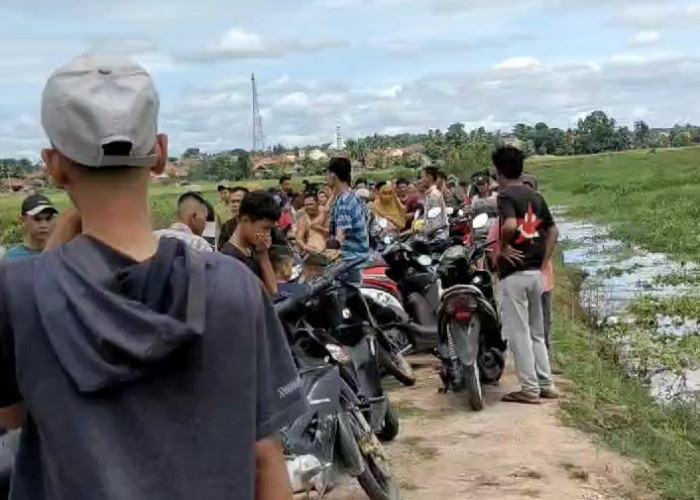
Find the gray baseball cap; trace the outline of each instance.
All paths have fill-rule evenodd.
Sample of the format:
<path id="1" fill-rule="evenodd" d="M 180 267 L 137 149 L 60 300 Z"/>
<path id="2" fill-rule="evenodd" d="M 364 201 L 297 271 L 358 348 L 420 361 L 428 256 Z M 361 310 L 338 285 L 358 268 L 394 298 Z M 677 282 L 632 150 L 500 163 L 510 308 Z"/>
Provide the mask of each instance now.
<path id="1" fill-rule="evenodd" d="M 42 125 L 53 147 L 71 160 L 83 166 L 96 168 L 121 166 L 150 167 L 157 163 L 157 156 L 152 152 L 156 142 L 159 98 L 151 78 L 147 71 L 137 64 L 123 57 L 111 54 L 85 54 L 74 59 L 56 71 L 49 79 L 44 90 L 42 100 Z M 128 154 L 116 156 L 105 154 L 104 147 L 114 143 L 127 143 L 132 146 Z"/>

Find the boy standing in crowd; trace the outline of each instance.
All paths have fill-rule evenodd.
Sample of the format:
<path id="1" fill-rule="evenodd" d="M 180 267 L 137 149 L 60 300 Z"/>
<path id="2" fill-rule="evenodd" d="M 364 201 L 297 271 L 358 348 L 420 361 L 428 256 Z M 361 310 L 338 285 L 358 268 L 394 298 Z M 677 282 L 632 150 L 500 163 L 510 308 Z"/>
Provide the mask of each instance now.
<path id="1" fill-rule="evenodd" d="M 37 255 L 43 251 L 54 229 L 58 212 L 49 199 L 45 196 L 38 194 L 34 194 L 25 198 L 21 207 L 21 213 L 23 236 L 23 242 L 8 249 L 2 259 L 9 261 Z"/>
<path id="2" fill-rule="evenodd" d="M 503 401 L 530 404 L 540 404 L 540 398 L 554 399 L 558 396 L 554 390 L 544 332 L 542 304 L 542 281 L 541 270 L 552 257 L 557 237 L 557 230 L 545 200 L 535 191 L 521 182 L 525 157 L 521 151 L 512 147 L 502 147 L 493 154 L 493 161 L 497 169 L 500 192 L 498 199 L 502 247 L 500 252 L 498 293 L 504 334 L 512 350 L 521 389 L 506 395 Z"/>
<path id="3" fill-rule="evenodd" d="M 281 210 L 273 195 L 263 191 L 254 191 L 246 194 L 240 206 L 238 222 L 231 238 L 222 246 L 221 253 L 236 258 L 252 271 L 263 283 L 268 293 L 272 296 L 277 295 L 277 276 L 270 259 L 269 250 L 272 244 L 272 231 L 281 215 Z"/>
<path id="4" fill-rule="evenodd" d="M 285 334 L 259 281 L 237 261 L 218 254 L 194 252 L 178 239 L 154 237 L 149 215 L 148 187 L 151 172 L 162 174 L 167 160 L 167 136 L 158 133 L 159 99 L 149 74 L 140 66 L 114 55 L 87 55 L 75 59 L 50 76 L 42 97 L 42 124 L 52 148 L 41 152 L 47 169 L 57 185 L 65 189 L 76 208 L 58 224 L 49 249 L 36 257 L 0 265 L 0 427 L 24 427 L 14 472 L 12 498 L 25 500 L 64 499 L 139 500 L 193 499 L 292 500 L 279 432 L 297 418 L 306 406 Z"/>
<path id="5" fill-rule="evenodd" d="M 328 170 L 328 183 L 333 190 L 336 199 L 332 209 L 330 221 L 330 234 L 340 245 L 343 260 L 355 262 L 363 262 L 367 260 L 370 251 L 367 218 L 361 202 L 358 197 L 350 188 L 351 178 L 351 162 L 346 158 L 332 158 L 329 163 Z M 348 272 L 348 281 L 359 285 L 361 281 L 361 270 L 357 267 Z"/>
<path id="6" fill-rule="evenodd" d="M 156 231 L 155 233 L 157 237 L 172 237 L 180 239 L 193 249 L 199 251 L 212 252 L 213 248 L 203 237 L 204 231 L 207 225 L 207 218 L 209 209 L 205 200 L 197 193 L 189 192 L 180 196 L 177 205 L 177 221 L 170 226 L 170 228 Z"/>

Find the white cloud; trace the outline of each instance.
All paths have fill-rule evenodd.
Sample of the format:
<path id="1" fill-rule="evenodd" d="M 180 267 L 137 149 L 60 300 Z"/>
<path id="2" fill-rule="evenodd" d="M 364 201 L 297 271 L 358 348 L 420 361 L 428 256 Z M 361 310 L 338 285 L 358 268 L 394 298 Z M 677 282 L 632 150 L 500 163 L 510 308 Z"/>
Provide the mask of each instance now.
<path id="1" fill-rule="evenodd" d="M 306 93 L 302 92 L 294 92 L 283 97 L 276 102 L 275 106 L 287 108 L 305 108 L 309 106 L 310 102 L 310 98 Z"/>
<path id="2" fill-rule="evenodd" d="M 350 48 L 350 42 L 337 39 L 323 39 L 303 41 L 294 40 L 274 39 L 266 40 L 261 35 L 236 28 L 228 31 L 222 36 L 218 43 L 206 50 L 183 56 L 186 60 L 196 62 L 214 62 L 226 60 L 261 59 L 278 59 L 293 54 L 309 54 L 334 49 Z"/>
<path id="3" fill-rule="evenodd" d="M 683 28 L 690 28 L 700 24 L 700 6 L 695 3 L 688 3 L 677 0 L 660 0 L 631 3 L 619 11 L 616 16 L 617 22 L 632 27 L 649 30 L 663 27 L 672 29 Z"/>
<path id="4" fill-rule="evenodd" d="M 631 37 L 630 43 L 634 45 L 652 45 L 658 43 L 661 39 L 661 35 L 658 31 L 650 30 L 646 30 L 644 31 L 640 31 Z"/>
<path id="5" fill-rule="evenodd" d="M 421 132 L 431 128 L 444 128 L 450 123 L 461 121 L 472 127 L 484 126 L 490 129 L 508 129 L 515 123 L 544 121 L 553 126 L 569 127 L 592 110 L 604 109 L 626 126 L 643 117 L 656 126 L 667 126 L 686 119 L 692 109 L 688 106 L 687 95 L 700 85 L 700 58 L 676 57 L 661 54 L 647 56 L 619 54 L 597 62 L 554 64 L 508 64 L 528 71 L 505 71 L 497 68 L 425 76 L 413 79 L 397 79 L 395 83 L 355 86 L 341 80 L 311 80 L 285 79 L 284 86 L 274 83 L 260 86 L 265 132 L 268 142 L 296 145 L 333 141 L 335 125 L 341 123 L 343 136 L 348 138 L 377 133 Z M 169 113 L 187 125 L 174 123 L 174 143 L 178 152 L 189 146 L 230 148 L 250 145 L 250 114 L 249 97 L 244 91 L 235 100 L 214 88 L 209 95 L 203 88 L 198 94 L 205 105 L 173 108 Z"/>
<path id="6" fill-rule="evenodd" d="M 401 92 L 403 88 L 401 84 L 396 84 L 389 87 L 380 89 L 376 93 L 377 97 L 382 98 L 387 98 L 392 99 L 397 97 Z"/>
<path id="7" fill-rule="evenodd" d="M 531 69 L 536 68 L 541 66 L 541 62 L 533 57 L 515 57 L 513 58 L 507 59 L 496 65 L 494 69 L 503 70 L 518 70 Z"/>
<path id="8" fill-rule="evenodd" d="M 265 51 L 266 47 L 259 35 L 250 33 L 237 29 L 232 29 L 224 34 L 218 45 L 218 50 L 226 52 L 253 52 L 251 53 Z"/>

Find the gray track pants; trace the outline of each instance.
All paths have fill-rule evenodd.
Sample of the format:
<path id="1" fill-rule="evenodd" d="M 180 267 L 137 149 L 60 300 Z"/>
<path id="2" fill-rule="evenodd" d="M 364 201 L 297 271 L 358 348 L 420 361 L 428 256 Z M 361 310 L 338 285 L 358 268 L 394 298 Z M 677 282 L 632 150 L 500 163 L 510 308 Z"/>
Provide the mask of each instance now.
<path id="1" fill-rule="evenodd" d="M 533 396 L 539 396 L 540 389 L 552 387 L 552 378 L 544 332 L 542 302 L 542 283 L 540 271 L 522 271 L 509 276 L 499 282 L 498 291 L 503 328 L 503 336 L 508 340 L 510 348 L 513 354 L 518 378 L 522 391 Z"/>

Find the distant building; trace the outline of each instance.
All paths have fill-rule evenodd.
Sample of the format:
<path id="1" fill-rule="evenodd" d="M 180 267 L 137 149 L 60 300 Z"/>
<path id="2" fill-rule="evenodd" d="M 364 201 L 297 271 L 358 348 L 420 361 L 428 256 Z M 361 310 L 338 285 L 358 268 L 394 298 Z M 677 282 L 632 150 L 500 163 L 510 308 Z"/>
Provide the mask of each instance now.
<path id="1" fill-rule="evenodd" d="M 329 158 L 327 154 L 319 149 L 313 149 L 307 153 L 307 157 L 313 161 L 321 161 L 326 160 Z"/>

